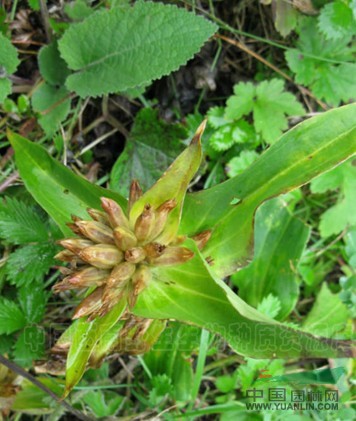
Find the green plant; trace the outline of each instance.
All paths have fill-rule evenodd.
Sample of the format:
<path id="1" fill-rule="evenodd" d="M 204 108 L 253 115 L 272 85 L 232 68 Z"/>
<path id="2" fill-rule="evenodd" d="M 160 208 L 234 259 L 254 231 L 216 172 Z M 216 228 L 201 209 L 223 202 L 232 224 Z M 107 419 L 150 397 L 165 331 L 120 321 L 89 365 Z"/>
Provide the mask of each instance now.
<path id="1" fill-rule="evenodd" d="M 156 339 L 164 326 L 157 320 L 151 324 L 140 319 L 165 319 L 172 318 L 207 328 L 224 336 L 236 351 L 245 355 L 258 358 L 269 357 L 297 356 L 307 352 L 309 356 L 334 356 L 348 354 L 345 344 L 316 338 L 295 329 L 273 321 L 249 306 L 230 290 L 220 279 L 246 264 L 251 254 L 251 243 L 253 232 L 252 222 L 255 211 L 267 199 L 295 188 L 320 173 L 331 168 L 351 155 L 355 149 L 355 130 L 351 117 L 355 107 L 351 105 L 324 114 L 304 122 L 287 133 L 241 175 L 211 189 L 189 195 L 184 199 L 187 186 L 198 167 L 201 157 L 200 132 L 194 137 L 194 141 L 176 160 L 158 182 L 131 206 L 129 218 L 134 227 L 145 208 L 156 209 L 168 200 L 175 199 L 176 207 L 169 213 L 161 241 L 163 245 L 172 241 L 178 234 L 193 237 L 205 230 L 212 230 L 212 235 L 201 254 L 195 241 L 182 237 L 183 246 L 189 248 L 192 258 L 184 263 L 172 266 L 151 267 L 152 280 L 139 295 L 136 303 L 129 311 L 136 317 L 118 322 L 126 310 L 126 296 L 117 296 L 115 307 L 103 317 L 89 322 L 82 318 L 71 326 L 63 343 L 71 342 L 67 362 L 67 394 L 81 377 L 88 361 L 98 361 L 107 353 L 117 346 L 117 337 L 121 338 L 120 350 L 125 349 L 124 338 L 151 343 Z M 127 212 L 127 201 L 119 194 L 91 185 L 56 162 L 40 147 L 11 132 L 9 138 L 16 153 L 16 162 L 27 188 L 34 197 L 55 220 L 65 235 L 71 234 L 67 224 L 70 214 L 75 214 L 81 219 L 86 219 L 86 206 L 99 210 L 101 197 L 110 197 Z M 269 332 L 276 336 L 276 343 L 267 348 L 258 343 L 263 336 L 263 332 Z M 288 338 L 288 347 L 282 346 L 281 337 Z M 120 336 L 121 328 L 125 334 Z"/>

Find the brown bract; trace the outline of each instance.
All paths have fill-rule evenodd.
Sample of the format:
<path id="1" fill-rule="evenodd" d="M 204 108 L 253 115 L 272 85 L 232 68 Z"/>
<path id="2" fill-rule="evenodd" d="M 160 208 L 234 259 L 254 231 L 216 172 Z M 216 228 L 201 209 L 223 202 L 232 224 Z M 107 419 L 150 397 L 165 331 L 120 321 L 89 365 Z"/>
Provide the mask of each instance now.
<path id="1" fill-rule="evenodd" d="M 191 259 L 195 255 L 189 248 L 179 246 L 179 242 L 173 241 L 169 244 L 161 244 L 157 239 L 164 231 L 169 214 L 176 206 L 176 201 L 172 199 L 166 201 L 159 206 L 155 208 L 148 202 L 142 212 L 135 221 L 131 221 L 120 206 L 114 200 L 102 197 L 101 201 L 104 212 L 94 209 L 88 209 L 88 213 L 93 220 L 82 220 L 76 216 L 72 216 L 72 223 L 68 223 L 69 227 L 77 237 L 65 239 L 58 242 L 66 249 L 56 255 L 56 258 L 69 263 L 69 267 L 60 270 L 65 276 L 63 280 L 55 285 L 53 289 L 57 292 L 74 289 L 95 288 L 81 303 L 75 311 L 73 318 L 89 316 L 89 320 L 105 314 L 120 300 L 125 296 L 130 310 L 135 304 L 138 296 L 146 287 L 152 279 L 151 271 L 152 267 L 181 264 Z M 138 184 L 135 180 L 131 186 L 129 208 L 141 197 L 142 193 Z M 198 246 L 202 246 L 210 236 L 203 232 L 197 239 Z"/>

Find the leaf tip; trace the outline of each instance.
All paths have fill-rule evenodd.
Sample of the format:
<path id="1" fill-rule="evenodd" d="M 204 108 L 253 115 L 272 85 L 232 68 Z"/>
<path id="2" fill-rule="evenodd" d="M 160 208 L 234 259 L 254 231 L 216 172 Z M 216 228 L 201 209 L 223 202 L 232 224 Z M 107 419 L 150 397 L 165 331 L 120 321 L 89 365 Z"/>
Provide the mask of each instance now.
<path id="1" fill-rule="evenodd" d="M 198 144 L 202 143 L 201 142 L 201 138 L 204 131 L 207 123 L 207 119 L 204 119 L 197 129 L 191 141 L 191 145 Z"/>

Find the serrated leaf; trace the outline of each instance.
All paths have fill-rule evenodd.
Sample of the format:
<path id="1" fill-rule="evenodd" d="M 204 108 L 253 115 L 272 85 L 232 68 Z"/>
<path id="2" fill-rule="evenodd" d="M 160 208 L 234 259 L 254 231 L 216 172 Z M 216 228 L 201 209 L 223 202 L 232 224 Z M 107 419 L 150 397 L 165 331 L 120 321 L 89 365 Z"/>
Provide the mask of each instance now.
<path id="1" fill-rule="evenodd" d="M 0 32 L 0 69 L 2 68 L 6 71 L 4 76 L 1 71 L 0 79 L 15 72 L 20 62 L 18 56 L 16 48 L 12 45 L 11 41 Z"/>
<path id="2" fill-rule="evenodd" d="M 231 178 L 236 176 L 236 175 L 240 174 L 245 170 L 257 159 L 259 155 L 257 152 L 249 150 L 243 150 L 239 155 L 239 156 L 233 158 L 227 163 L 226 168 L 227 175 Z"/>
<path id="3" fill-rule="evenodd" d="M 0 206 L 0 237 L 13 244 L 24 244 L 32 242 L 42 242 L 48 240 L 48 228 L 35 209 L 16 199 L 8 197 L 5 203 Z"/>
<path id="4" fill-rule="evenodd" d="M 58 249 L 58 247 L 52 243 L 40 243 L 38 244 L 30 244 L 17 249 L 11 253 L 7 261 L 6 270 L 7 275 L 10 282 L 19 286 L 36 281 L 42 281 L 45 274 L 47 274 L 49 270 L 56 262 L 53 257 Z"/>
<path id="5" fill-rule="evenodd" d="M 281 309 L 281 302 L 279 298 L 271 293 L 262 299 L 262 301 L 258 304 L 257 309 L 261 313 L 266 315 L 271 318 L 276 318 Z"/>
<path id="6" fill-rule="evenodd" d="M 144 191 L 149 189 L 159 178 L 182 150 L 183 148 L 182 140 L 186 138 L 186 132 L 183 127 L 177 124 L 168 124 L 158 118 L 158 111 L 148 108 L 144 108 L 136 117 L 134 125 L 131 131 L 130 136 L 126 143 L 125 148 L 114 165 L 111 174 L 110 186 L 112 190 L 117 191 L 124 196 L 128 198 L 129 187 L 132 180 L 137 179 Z"/>
<path id="7" fill-rule="evenodd" d="M 342 331 L 348 318 L 348 311 L 344 304 L 340 300 L 337 294 L 331 293 L 326 283 L 323 283 L 322 287 L 319 293 L 311 311 L 310 311 L 303 324 L 303 329 L 308 332 L 319 335 L 331 337 L 337 332 Z"/>
<path id="8" fill-rule="evenodd" d="M 42 319 L 45 313 L 46 304 L 47 300 L 47 295 L 43 288 L 43 283 L 37 282 L 28 282 L 20 287 L 18 291 L 18 296 L 21 307 L 26 317 L 27 323 L 39 323 Z"/>
<path id="9" fill-rule="evenodd" d="M 339 40 L 328 40 L 319 32 L 315 30 L 315 20 L 312 18 L 302 18 L 298 27 L 299 39 L 297 43 L 297 49 L 289 49 L 285 54 L 288 65 L 295 74 L 295 79 L 297 83 L 303 84 L 309 86 L 317 97 L 333 105 L 337 105 L 342 101 L 347 101 L 356 97 L 356 85 L 354 82 L 354 76 L 356 72 L 356 66 L 353 61 L 353 50 L 347 46 L 352 38 L 350 33 Z"/>
<path id="10" fill-rule="evenodd" d="M 43 329 L 34 325 L 30 326 L 26 326 L 19 336 L 15 345 L 14 355 L 16 363 L 22 366 L 27 367 L 31 366 L 33 360 L 41 358 L 44 354 L 45 342 L 45 335 Z"/>
<path id="11" fill-rule="evenodd" d="M 52 43 L 41 48 L 38 55 L 38 63 L 40 72 L 46 82 L 51 85 L 55 86 L 59 86 L 63 85 L 66 79 L 70 72 L 64 60 L 60 56 L 57 41 L 53 41 Z"/>
<path id="12" fill-rule="evenodd" d="M 350 34 L 355 33 L 356 23 L 351 8 L 343 1 L 334 1 L 325 5 L 320 12 L 318 19 L 318 26 L 321 32 L 322 32 L 326 39 L 338 40 L 344 37 L 349 37 Z"/>
<path id="13" fill-rule="evenodd" d="M 283 81 L 278 79 L 274 79 L 260 83 L 256 87 L 249 83 L 239 83 L 234 89 L 235 96 L 228 98 L 225 116 L 230 119 L 239 119 L 242 115 L 246 115 L 253 111 L 254 124 L 256 131 L 261 134 L 267 142 L 272 143 L 278 139 L 284 130 L 288 128 L 288 123 L 285 116 L 298 115 L 303 115 L 305 111 L 301 105 L 292 94 L 283 91 L 284 87 Z"/>
<path id="14" fill-rule="evenodd" d="M 251 264 L 237 272 L 233 277 L 233 281 L 239 288 L 239 296 L 252 306 L 257 307 L 264 298 L 271 294 L 279 298 L 281 305 L 281 310 L 278 314 L 278 320 L 282 320 L 294 309 L 299 293 L 299 283 L 295 268 L 304 249 L 309 236 L 309 230 L 304 223 L 290 214 L 285 208 L 285 203 L 280 199 L 273 199 L 262 205 L 258 210 L 256 214 L 254 241 L 255 247 L 254 258 Z"/>
<path id="15" fill-rule="evenodd" d="M 214 132 L 210 137 L 209 142 L 211 147 L 215 150 L 220 152 L 225 151 L 235 144 L 240 143 L 244 143 L 249 142 L 255 140 L 256 136 L 255 132 L 252 126 L 244 120 L 238 120 L 240 121 L 228 123 L 217 128 Z"/>
<path id="16" fill-rule="evenodd" d="M 65 120 L 69 113 L 71 101 L 69 97 L 69 93 L 66 88 L 52 86 L 46 83 L 44 83 L 37 88 L 32 97 L 32 104 L 34 111 L 41 113 L 37 120 L 47 135 L 51 136 L 59 129 L 59 125 Z"/>
<path id="17" fill-rule="evenodd" d="M 8 300 L 0 296 L 0 335 L 5 334 L 9 334 L 18 330 L 25 326 L 26 322 L 25 317 L 23 313 L 19 307 L 15 302 Z"/>
<path id="18" fill-rule="evenodd" d="M 144 84 L 168 74 L 177 69 L 191 58 L 217 29 L 215 25 L 204 19 L 175 6 L 146 2 L 138 2 L 133 7 L 126 9 L 117 8 L 99 11 L 91 15 L 83 22 L 70 27 L 59 42 L 59 48 L 62 56 L 69 66 L 75 73 L 68 77 L 66 85 L 70 91 L 74 91 L 81 96 L 94 96 L 123 91 Z"/>
<path id="19" fill-rule="evenodd" d="M 13 335 L 7 335 L 1 334 L 0 337 L 0 354 L 7 354 L 10 352 L 14 342 L 14 338 Z"/>
<path id="20" fill-rule="evenodd" d="M 215 129 L 217 129 L 222 126 L 226 125 L 229 121 L 225 119 L 224 115 L 225 111 L 224 107 L 220 106 L 210 107 L 207 113 L 208 122 L 210 126 L 211 126 Z M 197 127 L 199 124 L 198 122 Z"/>
<path id="21" fill-rule="evenodd" d="M 337 234 L 343 231 L 348 226 L 356 225 L 356 216 L 354 210 L 356 207 L 356 199 L 355 195 L 356 187 L 356 171 L 353 158 L 347 162 L 313 180 L 311 184 L 311 191 L 314 193 L 318 193 L 339 188 L 340 190 L 339 198 L 336 204 L 322 214 L 319 226 L 320 233 L 323 238 L 325 238 L 333 234 Z"/>
<path id="22" fill-rule="evenodd" d="M 72 1 L 64 6 L 64 11 L 69 18 L 74 21 L 80 21 L 86 18 L 91 15 L 94 11 L 89 5 L 88 5 L 86 0 L 74 0 L 76 1 Z"/>

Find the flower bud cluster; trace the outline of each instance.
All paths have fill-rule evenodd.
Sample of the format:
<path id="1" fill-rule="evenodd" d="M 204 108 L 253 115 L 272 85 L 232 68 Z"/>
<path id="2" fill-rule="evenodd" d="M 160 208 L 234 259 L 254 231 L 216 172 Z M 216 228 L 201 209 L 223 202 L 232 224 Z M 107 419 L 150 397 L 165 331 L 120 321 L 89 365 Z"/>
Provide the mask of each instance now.
<path id="1" fill-rule="evenodd" d="M 58 243 L 65 248 L 55 256 L 59 260 L 70 263 L 69 267 L 61 268 L 61 272 L 65 275 L 64 279 L 54 286 L 54 291 L 59 292 L 72 289 L 89 288 L 96 288 L 81 303 L 75 311 L 73 318 L 87 316 L 91 319 L 105 314 L 125 295 L 130 309 L 135 305 L 138 295 L 145 289 L 152 277 L 151 268 L 156 266 L 180 264 L 190 260 L 194 254 L 190 249 L 177 245 L 162 244 L 159 237 L 164 231 L 169 214 L 176 206 L 176 201 L 172 199 L 166 201 L 156 208 L 147 203 L 142 212 L 135 221 L 130 221 L 120 206 L 114 200 L 102 197 L 101 202 L 103 212 L 96 209 L 88 209 L 88 213 L 93 220 L 84 220 L 72 215 L 73 222 L 68 224 L 70 228 L 77 237 L 62 240 Z M 142 194 L 136 181 L 131 186 L 129 202 L 129 209 Z M 210 237 L 210 232 L 207 231 L 198 235 L 196 240 L 200 249 Z"/>

